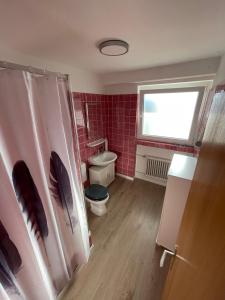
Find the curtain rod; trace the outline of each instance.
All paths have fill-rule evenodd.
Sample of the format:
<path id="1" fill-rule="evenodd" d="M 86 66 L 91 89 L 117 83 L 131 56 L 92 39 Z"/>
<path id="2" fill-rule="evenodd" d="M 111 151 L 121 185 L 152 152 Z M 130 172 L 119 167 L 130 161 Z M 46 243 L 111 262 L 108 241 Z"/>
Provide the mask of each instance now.
<path id="1" fill-rule="evenodd" d="M 55 75 L 59 78 L 64 79 L 68 79 L 68 76 L 70 75 L 59 73 L 61 72 L 55 72 L 49 71 L 45 69 L 41 69 L 30 66 L 21 65 L 13 63 L 2 61 L 0 61 L 0 68 L 16 70 L 26 71 L 32 73 L 42 75 Z"/>

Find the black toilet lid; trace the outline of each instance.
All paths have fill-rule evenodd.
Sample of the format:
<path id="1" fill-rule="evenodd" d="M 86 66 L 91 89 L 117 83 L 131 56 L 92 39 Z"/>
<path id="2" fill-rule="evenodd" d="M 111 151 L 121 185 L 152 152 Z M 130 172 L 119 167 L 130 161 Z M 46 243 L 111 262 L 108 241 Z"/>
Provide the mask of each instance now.
<path id="1" fill-rule="evenodd" d="M 90 186 L 85 189 L 85 196 L 90 199 L 94 201 L 99 201 L 103 200 L 108 196 L 108 192 L 107 188 L 101 185 L 97 184 L 91 184 Z"/>

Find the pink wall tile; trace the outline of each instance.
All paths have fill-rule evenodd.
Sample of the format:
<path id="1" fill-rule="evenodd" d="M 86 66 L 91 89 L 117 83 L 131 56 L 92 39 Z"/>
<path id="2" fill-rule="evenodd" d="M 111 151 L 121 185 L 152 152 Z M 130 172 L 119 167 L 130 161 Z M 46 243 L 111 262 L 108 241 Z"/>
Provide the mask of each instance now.
<path id="1" fill-rule="evenodd" d="M 91 141 L 88 138 L 86 124 L 86 116 L 85 103 L 95 103 L 100 104 L 96 107 L 94 105 L 90 112 L 90 118 L 91 124 L 94 128 L 94 135 L 92 139 L 97 139 L 103 137 L 105 137 L 106 133 L 106 127 L 99 126 L 99 118 L 105 115 L 104 106 L 103 104 L 104 100 L 104 96 L 97 94 L 79 93 L 73 92 L 73 98 L 75 110 L 76 119 L 78 135 L 79 144 L 80 150 L 81 160 L 87 163 L 89 157 L 97 152 L 99 147 L 91 148 L 87 147 L 87 143 Z M 102 128 L 105 128 L 103 132 Z"/>
<path id="2" fill-rule="evenodd" d="M 136 122 L 137 100 L 137 94 L 129 94 L 127 95 L 121 95 L 105 96 L 106 101 L 108 110 L 107 109 L 108 117 L 107 136 L 109 144 L 109 149 L 114 152 L 118 154 L 118 159 L 116 163 L 116 172 L 121 173 L 125 175 L 133 177 L 135 172 L 135 159 L 134 159 L 136 151 Z"/>
<path id="3" fill-rule="evenodd" d="M 118 157 L 116 164 L 116 172 L 120 173 L 127 176 L 133 177 L 135 173 L 136 148 L 137 144 L 142 145 L 179 151 L 190 153 L 197 155 L 197 151 L 194 147 L 188 146 L 178 145 L 147 140 L 136 139 L 137 123 L 137 112 L 138 96 L 137 94 L 117 95 L 105 95 L 82 93 L 75 93 L 73 95 L 76 117 L 80 150 L 81 160 L 87 162 L 88 158 L 97 152 L 98 147 L 92 148 L 87 147 L 88 139 L 87 135 L 86 122 L 85 103 L 99 103 L 98 107 L 93 107 L 90 117 L 92 125 L 95 129 L 95 135 L 93 139 L 104 137 L 108 137 L 109 150 L 117 153 Z M 100 116 L 104 131 L 102 131 L 102 126 L 99 126 L 99 120 Z"/>
<path id="4" fill-rule="evenodd" d="M 198 152 L 197 151 L 193 146 L 180 145 L 168 143 L 152 141 L 150 140 L 146 140 L 138 139 L 137 142 L 137 144 L 147 146 L 159 148 L 168 149 L 176 151 L 185 152 L 194 154 Z"/>

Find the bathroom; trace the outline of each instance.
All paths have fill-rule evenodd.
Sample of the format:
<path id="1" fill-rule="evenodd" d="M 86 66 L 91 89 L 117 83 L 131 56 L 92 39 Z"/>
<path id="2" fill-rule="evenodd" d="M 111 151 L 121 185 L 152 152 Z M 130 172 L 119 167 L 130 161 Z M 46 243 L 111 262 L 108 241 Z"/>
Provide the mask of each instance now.
<path id="1" fill-rule="evenodd" d="M 115 180 L 115 175 L 133 181 L 135 177 L 141 179 L 163 185 L 166 183 L 165 178 L 158 176 L 153 176 L 146 174 L 147 161 L 143 160 L 146 155 L 163 159 L 171 160 L 174 153 L 183 154 L 190 156 L 198 156 L 199 146 L 193 145 L 183 145 L 175 140 L 169 143 L 169 139 L 161 138 L 161 141 L 156 138 L 140 134 L 139 118 L 142 108 L 140 104 L 143 98 L 141 90 L 145 91 L 147 85 L 137 86 L 136 94 L 118 94 L 108 95 L 84 93 L 73 93 L 73 100 L 75 112 L 79 144 L 80 154 L 84 176 L 83 180 L 84 186 L 95 183 L 99 183 L 107 187 L 112 183 L 112 179 L 104 184 L 104 179 L 99 177 L 108 172 L 105 170 L 107 165 L 113 165 L 113 169 L 111 177 Z M 201 121 L 195 125 L 196 135 L 195 139 L 201 139 L 204 130 L 204 126 L 208 112 L 206 107 L 209 105 L 208 96 L 209 91 L 212 85 L 212 80 L 207 80 L 203 81 L 191 82 L 177 84 L 177 88 L 181 87 L 188 86 L 190 90 L 202 89 L 199 97 L 201 102 L 197 112 L 200 116 Z M 162 93 L 163 84 L 149 86 L 148 84 L 147 88 L 154 88 L 156 92 L 158 88 Z M 174 83 L 170 85 L 165 85 L 166 88 L 170 87 L 173 92 Z M 102 158 L 103 162 L 92 160 L 97 157 Z M 109 157 L 107 163 L 107 157 L 103 158 L 106 153 L 113 157 Z M 179 113 L 182 114 L 183 104 Z M 99 175 L 94 171 L 99 170 Z M 168 114 L 173 113 L 168 111 Z"/>
<path id="2" fill-rule="evenodd" d="M 149 276 L 153 276 L 156 287 L 151 282 L 146 292 L 141 286 L 142 293 L 135 296 L 145 299 L 150 295 L 155 299 L 160 299 L 169 268 L 170 258 L 162 249 L 174 253 L 176 241 L 181 223 L 181 220 L 194 174 L 212 99 L 213 81 L 209 77 L 205 80 L 167 83 L 134 85 L 128 88 L 132 91 L 136 90 L 136 93 L 123 93 L 127 88 L 122 85 L 106 87 L 107 94 L 73 93 L 73 102 L 76 120 L 81 161 L 81 170 L 88 215 L 91 252 L 93 259 L 84 271 L 78 276 L 77 287 L 71 286 L 65 294 L 66 298 L 72 295 L 80 297 L 92 297 L 84 289 L 85 277 L 89 275 L 88 285 L 95 281 L 94 276 L 99 272 L 104 274 L 109 267 L 108 265 L 97 267 L 92 274 L 92 265 L 98 262 L 98 250 L 114 246 L 114 240 L 127 238 L 120 231 L 127 230 L 123 222 L 125 217 L 129 223 L 130 230 L 125 234 L 132 240 L 130 229 L 135 231 L 131 224 L 145 211 L 146 215 L 142 217 L 141 222 L 147 223 L 148 228 L 154 227 L 145 233 L 150 235 L 148 242 L 153 252 L 150 256 L 145 252 L 146 262 L 150 259 L 154 262 L 154 268 L 149 271 Z M 174 114 L 175 105 L 171 102 L 170 107 L 166 107 L 166 115 L 172 114 L 175 121 L 175 128 L 172 120 L 170 130 L 175 133 L 178 122 L 182 130 L 178 132 L 184 134 L 185 129 L 182 125 L 187 114 L 191 114 L 189 130 L 193 135 L 188 142 L 178 142 L 170 139 L 152 137 L 142 134 L 141 121 L 140 115 L 144 114 L 143 110 L 150 95 L 157 106 L 154 95 L 163 95 L 164 91 L 168 100 L 170 92 L 187 93 L 187 97 L 196 92 L 194 108 L 184 102 L 177 106 Z M 90 186 L 98 184 L 108 189 L 104 199 L 97 199 L 94 191 L 94 197 L 90 199 Z M 110 251 L 102 256 L 110 257 L 113 262 L 116 250 Z M 107 292 L 113 297 L 118 297 L 113 284 L 112 289 Z M 129 218 L 132 209 L 138 210 L 140 215 Z M 162 130 L 169 127 L 167 123 L 160 119 Z M 111 275 L 99 278 L 100 282 L 110 280 Z M 124 217 L 115 221 L 115 216 L 119 212 Z M 96 294 L 101 298 L 106 296 L 105 291 Z M 104 177 L 106 173 L 110 172 L 109 181 Z M 140 206 L 134 205 L 133 201 L 140 201 Z M 125 211 L 124 205 L 128 209 L 127 205 L 131 206 L 131 210 Z M 131 256 L 134 261 L 139 259 L 138 256 Z M 143 228 L 135 233 L 142 235 Z M 121 92 L 114 94 L 116 88 Z M 128 246 L 124 240 L 124 249 Z M 117 260 L 122 253 L 117 253 Z M 131 264 L 126 271 L 130 272 Z M 121 277 L 121 287 L 124 282 Z M 177 113 L 181 116 L 177 119 Z M 150 201 L 147 205 L 144 201 Z M 112 286 L 106 286 L 108 290 Z M 140 243 L 140 247 L 144 246 Z"/>
<path id="3" fill-rule="evenodd" d="M 225 46 L 225 1 L 163 1 L 82 1 L 29 1 L 1 2 L 0 19 L 0 236 L 0 300 L 7 300 L 132 300 L 219 300 L 224 299 L 224 248 L 225 209 L 224 205 L 225 167 Z"/>

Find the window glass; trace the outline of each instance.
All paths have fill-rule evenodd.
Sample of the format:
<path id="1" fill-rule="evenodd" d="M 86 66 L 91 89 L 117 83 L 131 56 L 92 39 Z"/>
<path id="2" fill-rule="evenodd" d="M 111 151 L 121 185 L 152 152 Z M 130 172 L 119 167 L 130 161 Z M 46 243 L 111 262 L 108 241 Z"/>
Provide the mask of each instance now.
<path id="1" fill-rule="evenodd" d="M 198 91 L 190 91 L 186 92 L 157 93 L 148 93 L 144 94 L 143 113 L 142 135 L 160 137 L 188 140 L 190 135 L 194 115 L 199 93 Z"/>

